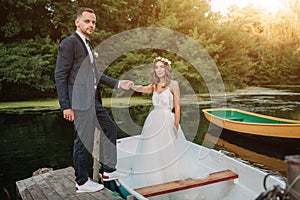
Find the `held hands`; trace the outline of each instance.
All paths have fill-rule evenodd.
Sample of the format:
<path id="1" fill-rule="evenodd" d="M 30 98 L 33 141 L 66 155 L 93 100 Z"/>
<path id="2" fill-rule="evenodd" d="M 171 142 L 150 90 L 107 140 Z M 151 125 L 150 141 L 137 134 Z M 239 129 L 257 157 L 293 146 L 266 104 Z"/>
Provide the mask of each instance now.
<path id="1" fill-rule="evenodd" d="M 127 80 L 121 80 L 120 82 L 120 86 L 119 84 L 120 88 L 121 88 L 125 90 L 129 90 L 134 84 L 133 81 Z"/>
<path id="2" fill-rule="evenodd" d="M 137 85 L 133 85 L 135 84 L 131 85 L 131 89 L 135 91 L 139 91 L 137 90 L 142 86 Z"/>

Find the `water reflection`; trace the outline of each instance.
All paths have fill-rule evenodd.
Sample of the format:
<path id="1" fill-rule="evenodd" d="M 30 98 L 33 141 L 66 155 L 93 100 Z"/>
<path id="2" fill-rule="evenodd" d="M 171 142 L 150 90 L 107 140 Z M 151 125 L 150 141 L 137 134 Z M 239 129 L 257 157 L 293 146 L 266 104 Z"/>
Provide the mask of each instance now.
<path id="1" fill-rule="evenodd" d="M 273 172 L 277 172 L 281 174 L 282 176 L 286 176 L 287 170 L 284 160 L 266 155 L 262 154 L 256 152 L 229 142 L 221 138 L 216 138 L 212 135 L 211 134 L 207 134 L 205 138 L 205 145 L 210 145 L 207 143 L 213 143 L 217 141 L 215 149 L 217 149 L 221 151 L 225 154 L 231 157 L 238 159 L 242 162 L 253 166 L 263 170 L 269 173 Z"/>
<path id="2" fill-rule="evenodd" d="M 6 187 L 11 195 L 11 199 L 15 199 L 15 181 L 30 177 L 34 171 L 42 167 L 62 168 L 72 165 L 72 152 L 73 134 L 72 125 L 63 120 L 58 112 L 54 113 L 38 114 L 26 114 L 22 115 L 12 114 L 0 114 L 0 128 L 1 132 L 0 137 L 0 187 Z M 0 192 L 0 199 L 4 199 L 3 194 Z"/>

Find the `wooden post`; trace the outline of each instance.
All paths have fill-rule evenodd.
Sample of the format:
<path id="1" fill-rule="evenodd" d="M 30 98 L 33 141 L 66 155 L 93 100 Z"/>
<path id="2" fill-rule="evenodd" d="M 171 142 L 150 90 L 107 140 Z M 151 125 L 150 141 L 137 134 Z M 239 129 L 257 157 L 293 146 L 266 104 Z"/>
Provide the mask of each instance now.
<path id="1" fill-rule="evenodd" d="M 96 127 L 95 129 L 94 136 L 93 153 L 92 152 L 93 160 L 93 180 L 97 182 L 99 182 L 99 171 L 101 167 L 100 160 L 100 142 L 101 132 Z"/>
<path id="2" fill-rule="evenodd" d="M 300 174 L 300 155 L 293 155 L 291 156 L 287 156 L 286 155 L 285 160 L 287 164 L 287 173 L 288 185 L 297 180 L 295 180 Z M 298 181 L 294 183 L 295 184 L 291 187 L 290 194 L 290 199 L 293 200 L 299 200 L 300 198 L 300 181 L 298 178 Z"/>

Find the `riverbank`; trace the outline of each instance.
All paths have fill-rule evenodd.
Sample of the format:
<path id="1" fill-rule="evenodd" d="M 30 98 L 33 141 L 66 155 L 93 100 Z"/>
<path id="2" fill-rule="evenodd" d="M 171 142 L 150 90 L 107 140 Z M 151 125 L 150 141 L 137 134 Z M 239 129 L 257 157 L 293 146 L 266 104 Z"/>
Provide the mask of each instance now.
<path id="1" fill-rule="evenodd" d="M 56 111 L 60 110 L 58 99 L 41 99 L 26 101 L 4 102 L 0 102 L 0 113 L 9 114 L 22 114 L 39 113 Z M 228 98 L 238 95 L 272 95 L 276 94 L 285 95 L 294 95 L 300 93 L 295 93 L 287 90 L 293 88 L 300 88 L 300 85 L 288 85 L 290 86 L 283 85 L 279 86 L 253 87 L 249 87 L 225 93 L 227 99 Z M 103 105 L 108 108 L 115 106 L 120 107 L 124 106 L 149 105 L 151 104 L 151 98 L 149 97 L 140 96 L 138 97 L 133 96 L 129 98 L 125 97 L 113 98 L 102 98 Z M 203 94 L 198 94 L 199 100 L 199 104 L 210 104 L 212 94 L 207 93 Z M 185 99 L 182 95 L 182 102 L 185 102 Z"/>
<path id="2" fill-rule="evenodd" d="M 58 99 L 39 99 L 37 100 L 24 101 L 6 102 L 0 102 L 0 113 L 7 114 L 24 114 L 37 113 L 50 112 L 54 111 L 56 112 L 60 110 Z M 102 98 L 103 105 L 108 108 L 113 107 L 111 106 L 116 105 L 120 106 L 124 105 L 128 105 L 129 98 Z M 138 97 L 131 97 L 130 100 L 129 105 L 147 105 L 151 103 L 151 99 L 150 98 Z"/>

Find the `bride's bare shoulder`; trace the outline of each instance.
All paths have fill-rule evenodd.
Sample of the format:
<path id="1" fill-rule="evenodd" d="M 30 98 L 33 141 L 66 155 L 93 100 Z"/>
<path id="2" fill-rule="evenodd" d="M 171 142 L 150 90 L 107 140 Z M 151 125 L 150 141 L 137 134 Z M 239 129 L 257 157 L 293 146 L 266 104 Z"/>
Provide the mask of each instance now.
<path id="1" fill-rule="evenodd" d="M 180 86 L 179 85 L 177 81 L 176 80 L 172 80 L 170 83 L 170 87 L 172 88 L 176 88 Z"/>
<path id="2" fill-rule="evenodd" d="M 169 87 L 170 91 L 174 94 L 174 93 L 179 91 L 180 89 L 179 90 L 179 85 L 177 81 L 176 80 L 172 80 L 170 83 Z"/>

